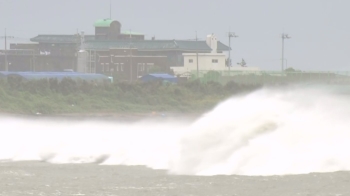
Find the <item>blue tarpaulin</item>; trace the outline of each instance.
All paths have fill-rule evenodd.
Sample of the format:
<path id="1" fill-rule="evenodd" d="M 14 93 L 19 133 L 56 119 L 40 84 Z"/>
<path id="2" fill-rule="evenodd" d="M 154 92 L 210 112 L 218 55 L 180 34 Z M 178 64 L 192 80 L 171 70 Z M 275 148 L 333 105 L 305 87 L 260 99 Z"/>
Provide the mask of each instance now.
<path id="1" fill-rule="evenodd" d="M 102 74 L 89 74 L 73 72 L 10 72 L 0 71 L 0 78 L 4 78 L 13 76 L 16 77 L 20 77 L 26 80 L 30 80 L 51 79 L 56 79 L 60 81 L 65 78 L 69 78 L 75 80 L 96 81 L 100 81 L 109 80 L 108 77 Z"/>
<path id="2" fill-rule="evenodd" d="M 141 80 L 141 81 L 145 82 L 158 81 L 164 81 L 173 83 L 177 83 L 177 78 L 169 74 L 149 74 L 145 75 L 140 78 Z"/>

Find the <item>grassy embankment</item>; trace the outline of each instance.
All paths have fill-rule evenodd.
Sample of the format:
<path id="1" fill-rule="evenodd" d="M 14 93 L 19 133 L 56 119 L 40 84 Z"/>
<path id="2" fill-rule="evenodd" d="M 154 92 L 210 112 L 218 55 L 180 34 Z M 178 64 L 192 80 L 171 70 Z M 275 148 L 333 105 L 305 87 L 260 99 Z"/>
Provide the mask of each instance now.
<path id="1" fill-rule="evenodd" d="M 18 80 L 0 81 L 0 113 L 27 114 L 34 114 L 38 113 L 45 114 L 91 113 L 146 113 L 154 111 L 177 112 L 203 112 L 215 106 L 216 104 L 234 94 L 250 91 L 258 87 L 256 86 L 244 86 L 233 83 L 229 83 L 224 86 L 218 83 L 210 82 L 206 84 L 202 84 L 198 81 L 194 81 L 176 85 L 157 83 L 136 83 L 132 84 L 126 83 L 103 84 L 98 85 L 85 82 L 78 82 L 68 79 L 64 79 L 61 83 L 54 80 L 22 81 Z"/>

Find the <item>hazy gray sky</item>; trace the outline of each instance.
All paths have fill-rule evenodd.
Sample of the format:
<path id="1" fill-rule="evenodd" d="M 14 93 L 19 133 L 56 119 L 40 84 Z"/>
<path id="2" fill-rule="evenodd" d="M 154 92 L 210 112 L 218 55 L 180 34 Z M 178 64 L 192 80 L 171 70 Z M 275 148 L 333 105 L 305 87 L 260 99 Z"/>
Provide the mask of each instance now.
<path id="1" fill-rule="evenodd" d="M 350 0 L 217 0 L 213 1 L 203 0 L 131 0 L 125 1 L 113 0 L 113 10 L 112 17 L 122 23 L 124 30 L 132 29 L 134 31 L 145 33 L 147 38 L 154 36 L 158 39 L 194 39 L 196 30 L 200 39 L 204 39 L 207 34 L 214 33 L 223 43 L 228 44 L 228 39 L 226 35 L 229 28 L 241 37 L 232 40 L 232 51 L 233 63 L 238 63 L 243 57 L 249 66 L 257 66 L 263 69 L 274 70 L 280 70 L 281 48 L 281 35 L 283 31 L 291 35 L 292 39 L 286 40 L 285 51 L 285 57 L 288 61 L 288 65 L 303 70 L 329 70 L 350 71 L 350 25 L 348 21 L 350 17 Z M 23 42 L 39 34 L 72 34 L 78 30 L 83 30 L 88 34 L 93 34 L 94 29 L 92 25 L 95 20 L 109 17 L 109 0 L 0 0 L 0 28 L 8 28 L 8 34 L 18 37 L 10 42 Z M 3 49 L 3 39 L 1 43 Z"/>

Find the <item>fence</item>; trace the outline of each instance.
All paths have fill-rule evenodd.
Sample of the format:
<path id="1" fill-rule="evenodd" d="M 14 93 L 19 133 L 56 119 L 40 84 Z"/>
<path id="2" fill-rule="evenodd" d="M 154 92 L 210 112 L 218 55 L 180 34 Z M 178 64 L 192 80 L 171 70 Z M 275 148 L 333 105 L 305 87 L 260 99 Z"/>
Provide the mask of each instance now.
<path id="1" fill-rule="evenodd" d="M 190 80 L 194 80 L 199 79 L 201 82 L 206 83 L 211 81 L 220 83 L 225 84 L 230 81 L 233 81 L 240 84 L 252 84 L 256 85 L 265 84 L 272 84 L 295 83 L 323 83 L 350 84 L 350 72 L 284 72 L 262 71 L 208 71 L 200 70 L 197 77 L 197 71 L 191 72 Z"/>

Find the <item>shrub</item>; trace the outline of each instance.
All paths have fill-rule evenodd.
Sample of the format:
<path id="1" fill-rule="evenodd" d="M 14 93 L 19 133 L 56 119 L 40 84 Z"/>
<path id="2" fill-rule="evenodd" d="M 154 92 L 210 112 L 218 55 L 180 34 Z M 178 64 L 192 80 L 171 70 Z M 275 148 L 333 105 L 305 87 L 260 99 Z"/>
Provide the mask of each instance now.
<path id="1" fill-rule="evenodd" d="M 190 81 L 175 85 L 173 84 L 164 84 L 161 82 L 137 83 L 118 82 L 111 84 L 98 84 L 92 81 L 76 81 L 69 78 L 64 78 L 61 82 L 56 79 L 27 81 L 14 77 L 5 82 L 0 82 L 0 111 L 8 111 L 24 113 L 34 113 L 39 112 L 45 114 L 65 112 L 87 112 L 110 111 L 130 111 L 134 112 L 171 110 L 176 111 L 192 111 L 205 110 L 209 109 L 222 100 L 235 93 L 250 90 L 254 90 L 257 86 L 246 86 L 238 85 L 234 82 L 229 82 L 224 86 L 214 81 L 210 81 L 204 84 L 197 80 Z"/>

